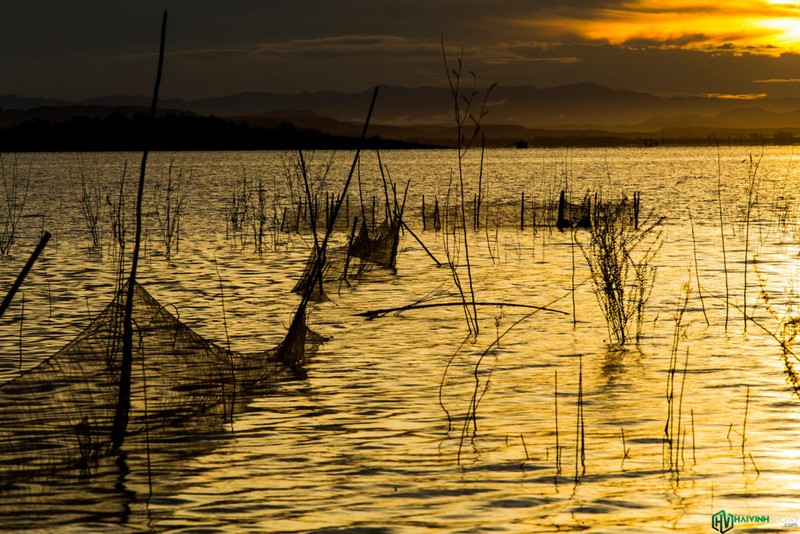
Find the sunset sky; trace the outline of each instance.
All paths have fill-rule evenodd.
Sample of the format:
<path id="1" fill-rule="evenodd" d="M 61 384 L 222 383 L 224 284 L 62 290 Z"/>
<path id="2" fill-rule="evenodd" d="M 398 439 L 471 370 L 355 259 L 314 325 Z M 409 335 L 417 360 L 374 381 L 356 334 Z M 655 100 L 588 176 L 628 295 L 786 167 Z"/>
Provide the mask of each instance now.
<path id="1" fill-rule="evenodd" d="M 125 2 L 12 0 L 5 2 L 0 37 L 0 94 L 77 99 L 110 94 L 149 94 L 152 89 L 161 13 L 165 7 L 170 12 L 163 96 L 191 99 L 250 91 L 294 92 L 324 90 L 361 91 L 380 83 L 412 86 L 445 84 L 441 46 L 443 36 L 450 58 L 463 54 L 465 67 L 475 72 L 482 81 L 507 85 L 530 84 L 544 87 L 568 83 L 595 82 L 616 88 L 646 91 L 664 95 L 722 95 L 734 98 L 800 96 L 800 1 L 760 0 L 696 1 L 688 0 L 511 0 L 507 1 L 357 0 L 179 0 Z"/>

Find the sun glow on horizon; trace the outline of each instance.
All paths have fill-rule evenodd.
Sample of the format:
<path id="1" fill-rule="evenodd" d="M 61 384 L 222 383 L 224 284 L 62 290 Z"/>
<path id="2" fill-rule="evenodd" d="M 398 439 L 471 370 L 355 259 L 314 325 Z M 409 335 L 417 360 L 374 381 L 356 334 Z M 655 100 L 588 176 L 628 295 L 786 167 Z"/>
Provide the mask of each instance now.
<path id="1" fill-rule="evenodd" d="M 525 22 L 531 26 L 552 33 L 571 34 L 588 40 L 622 46 L 642 46 L 699 50 L 719 52 L 762 54 L 775 56 L 789 52 L 800 52 L 800 1 L 776 0 L 734 0 L 722 3 L 699 0 L 621 0 L 617 5 L 578 12 L 561 11 L 552 18 Z"/>
<path id="2" fill-rule="evenodd" d="M 797 18 L 791 19 L 786 18 L 765 20 L 760 24 L 775 31 L 776 46 L 793 51 L 800 49 L 800 14 Z"/>

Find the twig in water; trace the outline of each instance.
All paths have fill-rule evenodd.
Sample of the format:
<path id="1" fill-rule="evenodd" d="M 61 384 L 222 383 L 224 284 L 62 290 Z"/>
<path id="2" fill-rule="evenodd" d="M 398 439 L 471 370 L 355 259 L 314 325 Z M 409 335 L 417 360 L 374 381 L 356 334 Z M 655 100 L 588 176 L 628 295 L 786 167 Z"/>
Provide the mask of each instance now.
<path id="1" fill-rule="evenodd" d="M 521 432 L 520 435 L 520 437 L 524 448 L 526 459 L 526 461 L 529 461 L 530 459 L 527 446 L 525 441 L 524 436 Z"/>
<path id="2" fill-rule="evenodd" d="M 624 471 L 624 464 L 625 460 L 629 457 L 630 450 L 626 445 L 625 435 L 624 432 L 624 428 L 621 428 L 621 432 L 623 449 L 623 456 L 621 464 L 621 470 Z"/>
<path id="3" fill-rule="evenodd" d="M 742 431 L 742 454 L 744 455 L 745 446 L 746 438 L 746 429 L 749 406 L 750 391 L 750 387 L 748 384 L 746 394 L 746 400 L 744 416 Z"/>
<path id="4" fill-rule="evenodd" d="M 447 374 L 450 367 L 463 346 L 467 342 L 467 338 L 465 338 L 448 361 L 443 371 L 439 386 L 438 399 L 440 406 L 446 415 L 448 423 L 447 431 L 448 433 L 453 429 L 452 422 L 452 418 L 444 403 L 443 397 L 444 393 L 444 385 Z M 460 458 L 460 447 L 459 449 L 459 460 Z"/>
<path id="5" fill-rule="evenodd" d="M 752 453 L 749 453 L 749 457 L 753 466 L 756 471 L 757 475 L 760 476 L 760 471 L 757 466 L 752 455 Z"/>
<path id="6" fill-rule="evenodd" d="M 693 408 L 690 413 L 691 415 L 692 440 L 692 451 L 693 465 L 697 465 L 696 454 L 696 438 L 694 421 Z"/>
<path id="7" fill-rule="evenodd" d="M 472 421 L 474 432 L 477 432 L 477 410 L 482 399 L 488 390 L 492 371 L 490 371 L 484 383 L 484 387 L 479 395 L 480 383 L 480 368 L 484 358 L 490 354 L 500 343 L 500 341 L 516 327 L 524 321 L 542 310 L 536 309 L 512 324 L 489 345 L 482 353 L 475 365 L 473 372 L 475 383 L 473 392 L 462 429 L 458 452 L 458 461 L 460 464 L 460 457 L 463 444 L 470 421 Z M 442 384 L 444 379 L 443 375 Z"/>
<path id="8" fill-rule="evenodd" d="M 394 313 L 417 309 L 440 307 L 452 307 L 462 305 L 462 302 L 439 302 L 435 303 L 415 303 L 404 306 L 361 312 L 354 315 L 359 316 L 367 317 L 367 321 L 375 318 L 384 316 L 390 313 Z M 488 306 L 513 307 L 531 309 L 538 311 L 543 311 L 565 315 L 569 315 L 565 312 L 545 307 L 530 305 L 499 302 L 475 302 L 474 306 Z"/>

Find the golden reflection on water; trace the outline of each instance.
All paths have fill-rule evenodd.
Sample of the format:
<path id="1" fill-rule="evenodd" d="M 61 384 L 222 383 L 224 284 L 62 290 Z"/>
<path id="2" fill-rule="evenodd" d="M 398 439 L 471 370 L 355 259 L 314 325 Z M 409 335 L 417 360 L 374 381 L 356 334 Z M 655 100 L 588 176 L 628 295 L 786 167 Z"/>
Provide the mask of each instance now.
<path id="1" fill-rule="evenodd" d="M 93 516 L 94 524 L 126 524 L 134 528 L 207 528 L 235 532 L 246 528 L 282 531 L 343 528 L 482 530 L 493 526 L 513 533 L 581 528 L 600 531 L 708 531 L 711 515 L 721 509 L 738 514 L 789 514 L 800 509 L 797 480 L 800 401 L 787 387 L 779 343 L 772 335 L 794 313 L 798 260 L 794 215 L 776 225 L 774 198 L 795 199 L 795 181 L 782 149 L 768 149 L 747 264 L 740 218 L 745 178 L 741 149 L 723 149 L 726 258 L 722 256 L 718 213 L 716 149 L 659 149 L 655 150 L 491 151 L 486 160 L 494 201 L 516 202 L 520 191 L 556 191 L 566 179 L 579 197 L 586 190 L 642 192 L 645 210 L 669 217 L 640 345 L 613 346 L 587 277 L 586 264 L 567 233 L 506 225 L 496 231 L 469 233 L 478 300 L 547 305 L 570 315 L 489 306 L 479 308 L 481 334 L 475 343 L 467 342 L 463 311 L 457 307 L 412 310 L 367 322 L 356 313 L 411 303 L 423 297 L 458 300 L 447 267 L 438 268 L 408 234 L 403 238 L 397 272 L 374 270 L 353 287 L 344 287 L 311 311 L 310 326 L 330 340 L 308 365 L 308 380 L 277 384 L 249 406 L 222 436 L 195 436 L 199 443 L 181 461 L 159 466 L 153 483 L 136 457 L 123 477 L 117 466 L 107 466 L 106 476 L 78 482 L 55 481 L 50 488 L 12 492 L 1 507 L 0 523 L 10 524 L 13 507 L 35 509 L 45 523 L 86 524 L 86 519 L 34 495 L 58 494 L 51 502 L 74 504 L 92 487 L 93 503 L 108 502 L 115 512 Z M 187 205 L 184 241 L 169 265 L 163 260 L 155 227 L 151 227 L 143 281 L 155 297 L 179 310 L 180 318 L 210 340 L 230 340 L 233 350 L 250 351 L 274 345 L 282 337 L 297 301 L 290 292 L 308 253 L 309 236 L 283 235 L 261 256 L 225 237 L 223 213 L 231 182 L 240 178 L 242 165 L 252 177 L 280 174 L 283 155 L 268 153 L 197 154 L 183 160 L 195 179 Z M 54 246 L 26 285 L 22 366 L 29 366 L 69 341 L 108 301 L 116 263 L 106 255 L 88 254 L 68 156 L 42 155 L 36 159 L 29 218 L 15 258 L 0 265 L 4 285 L 16 272 L 26 247 L 41 226 L 57 227 Z M 445 195 L 452 155 L 448 152 L 398 152 L 382 155 L 395 176 L 412 179 L 406 219 L 437 257 L 444 258 L 441 234 L 421 230 L 418 207 L 422 196 Z M 665 439 L 667 381 L 676 329 L 676 310 L 688 282 L 690 297 L 677 337 L 674 419 L 680 445 L 670 454 Z M 4 377 L 18 374 L 21 309 L 16 307 L 0 328 Z M 124 154 L 91 156 L 113 185 Z M 475 390 L 477 361 L 500 335 L 519 321 L 482 360 L 476 376 L 480 400 L 474 423 L 467 418 Z M 580 459 L 579 375 L 583 417 L 585 471 Z M 573 250 L 576 254 L 574 319 L 571 295 Z M 728 264 L 729 322 L 725 328 L 726 260 Z M 154 174 L 173 156 L 156 155 Z M 754 316 L 745 333 L 741 308 Z M 53 183 L 64 187 L 53 203 Z M 690 234 L 689 209 L 695 226 L 695 238 Z"/>

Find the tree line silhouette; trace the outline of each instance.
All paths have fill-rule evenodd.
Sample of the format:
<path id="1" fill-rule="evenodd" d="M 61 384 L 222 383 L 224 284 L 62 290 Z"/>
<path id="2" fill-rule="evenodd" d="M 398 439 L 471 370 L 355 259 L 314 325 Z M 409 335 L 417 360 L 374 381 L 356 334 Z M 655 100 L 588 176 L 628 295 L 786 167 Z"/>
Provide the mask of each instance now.
<path id="1" fill-rule="evenodd" d="M 146 113 L 138 112 L 129 115 L 117 111 L 105 117 L 91 116 L 75 116 L 67 120 L 29 119 L 0 129 L 0 152 L 116 151 L 140 151 L 144 149 L 170 151 L 211 150 L 284 150 L 307 149 L 355 149 L 358 138 L 332 135 L 311 129 L 300 129 L 288 122 L 281 122 L 277 127 L 259 127 L 214 116 L 187 116 L 168 113 L 157 117 L 152 121 Z M 417 144 L 373 138 L 368 139 L 368 148 L 402 148 L 419 147 Z"/>

